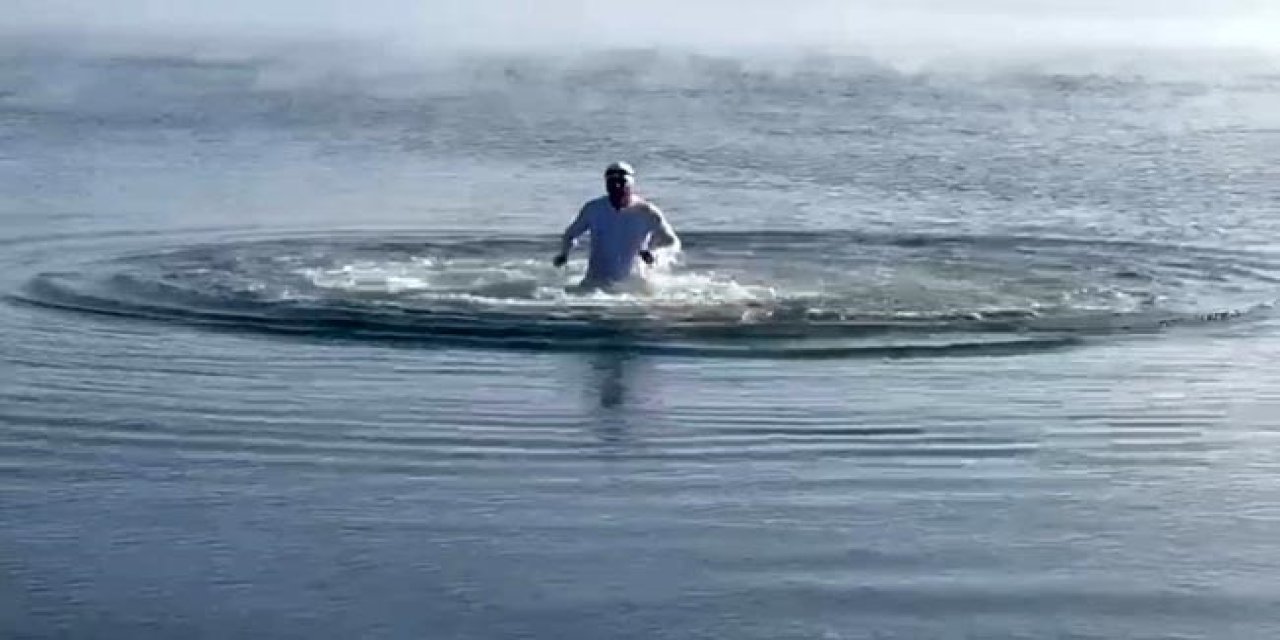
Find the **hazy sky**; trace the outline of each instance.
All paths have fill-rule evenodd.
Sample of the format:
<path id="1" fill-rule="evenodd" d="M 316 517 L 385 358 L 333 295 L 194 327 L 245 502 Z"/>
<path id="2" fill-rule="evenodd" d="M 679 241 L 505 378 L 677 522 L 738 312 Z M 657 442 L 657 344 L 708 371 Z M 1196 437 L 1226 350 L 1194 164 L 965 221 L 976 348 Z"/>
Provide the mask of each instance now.
<path id="1" fill-rule="evenodd" d="M 502 46 L 658 45 L 813 44 L 875 43 L 889 45 L 938 44 L 993 46 L 1012 43 L 1117 44 L 1280 46 L 1280 0 L 639 0 L 631 3 L 595 0 L 177 0 L 0 0 L 0 14 L 10 27 L 57 27 L 129 29 L 162 34 L 176 29 L 217 33 L 256 32 L 377 34 L 420 45 L 495 47 Z"/>

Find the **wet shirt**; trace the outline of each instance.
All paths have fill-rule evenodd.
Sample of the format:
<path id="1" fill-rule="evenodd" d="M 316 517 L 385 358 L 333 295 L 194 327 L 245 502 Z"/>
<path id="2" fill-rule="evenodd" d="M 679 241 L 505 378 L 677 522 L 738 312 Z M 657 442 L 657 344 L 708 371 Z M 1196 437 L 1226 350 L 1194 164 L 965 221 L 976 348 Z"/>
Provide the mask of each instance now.
<path id="1" fill-rule="evenodd" d="M 586 232 L 590 232 L 591 240 L 588 270 L 584 282 L 603 283 L 622 281 L 632 274 L 638 253 L 649 246 L 649 240 L 654 233 L 664 233 L 674 241 L 675 237 L 659 208 L 646 201 L 637 198 L 631 205 L 620 210 L 615 210 L 606 195 L 588 202 L 565 233 L 566 240 L 571 241 Z"/>

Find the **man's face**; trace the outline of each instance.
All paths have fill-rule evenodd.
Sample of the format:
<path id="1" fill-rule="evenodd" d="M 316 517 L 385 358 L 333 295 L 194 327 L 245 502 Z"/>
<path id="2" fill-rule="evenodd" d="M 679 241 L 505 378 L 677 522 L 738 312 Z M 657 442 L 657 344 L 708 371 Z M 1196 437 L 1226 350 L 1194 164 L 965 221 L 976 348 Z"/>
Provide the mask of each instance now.
<path id="1" fill-rule="evenodd" d="M 606 174 L 605 178 L 607 191 L 610 196 L 614 198 L 624 198 L 631 195 L 633 186 L 633 177 L 621 172 L 613 172 Z"/>

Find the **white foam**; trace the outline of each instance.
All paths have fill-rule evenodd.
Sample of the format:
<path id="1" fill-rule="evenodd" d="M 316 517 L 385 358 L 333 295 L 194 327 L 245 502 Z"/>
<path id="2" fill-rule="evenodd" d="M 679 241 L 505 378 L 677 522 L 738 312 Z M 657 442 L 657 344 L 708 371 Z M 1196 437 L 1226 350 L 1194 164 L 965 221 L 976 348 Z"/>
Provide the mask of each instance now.
<path id="1" fill-rule="evenodd" d="M 575 288 L 585 269 L 583 261 L 573 261 L 563 271 L 541 261 L 529 259 L 494 262 L 478 258 L 444 260 L 422 257 L 390 261 L 362 260 L 330 267 L 315 267 L 300 269 L 294 272 L 322 293 L 339 296 L 395 298 L 407 304 L 423 304 L 440 301 L 499 307 L 523 308 L 536 307 L 552 312 L 557 308 L 660 312 L 664 309 L 714 308 L 778 302 L 782 297 L 775 286 L 741 284 L 734 276 L 713 271 L 674 271 L 674 257 L 666 256 L 641 281 L 609 291 L 577 292 Z"/>

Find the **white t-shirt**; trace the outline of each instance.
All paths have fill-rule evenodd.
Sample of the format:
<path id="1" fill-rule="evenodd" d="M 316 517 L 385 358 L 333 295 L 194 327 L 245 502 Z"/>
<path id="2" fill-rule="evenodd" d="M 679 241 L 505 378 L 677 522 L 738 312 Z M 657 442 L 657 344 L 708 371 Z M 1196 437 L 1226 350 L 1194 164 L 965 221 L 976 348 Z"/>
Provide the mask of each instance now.
<path id="1" fill-rule="evenodd" d="M 575 221 L 566 230 L 564 236 L 566 246 L 571 246 L 576 238 L 586 232 L 592 234 L 588 270 L 583 283 L 608 283 L 624 280 L 632 274 L 638 253 L 647 248 L 653 235 L 665 236 L 666 244 L 678 244 L 678 239 L 658 207 L 637 197 L 630 205 L 620 210 L 614 209 L 607 195 L 586 202 Z"/>

